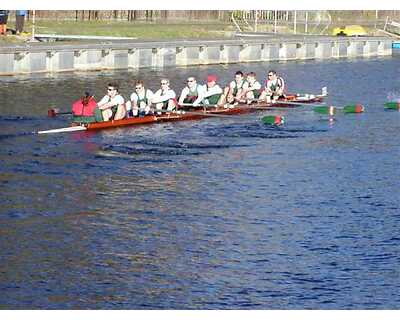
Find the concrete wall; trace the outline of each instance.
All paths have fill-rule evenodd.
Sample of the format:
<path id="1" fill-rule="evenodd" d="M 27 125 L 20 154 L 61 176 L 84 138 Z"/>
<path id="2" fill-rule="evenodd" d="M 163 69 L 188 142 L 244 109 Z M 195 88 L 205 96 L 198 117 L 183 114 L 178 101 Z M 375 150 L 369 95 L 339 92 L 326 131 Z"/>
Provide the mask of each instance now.
<path id="1" fill-rule="evenodd" d="M 252 62 L 261 61 L 280 61 L 364 57 L 383 56 L 392 55 L 392 40 L 384 38 L 345 38 L 329 37 L 311 38 L 301 39 L 267 39 L 245 40 L 241 39 L 233 40 L 184 41 L 143 43 L 119 43 L 83 45 L 61 45 L 57 43 L 52 45 L 31 45 L 0 48 L 0 75 L 8 75 L 26 73 L 71 71 L 78 70 L 122 69 L 133 68 L 175 66 L 202 65 L 225 63 Z"/>

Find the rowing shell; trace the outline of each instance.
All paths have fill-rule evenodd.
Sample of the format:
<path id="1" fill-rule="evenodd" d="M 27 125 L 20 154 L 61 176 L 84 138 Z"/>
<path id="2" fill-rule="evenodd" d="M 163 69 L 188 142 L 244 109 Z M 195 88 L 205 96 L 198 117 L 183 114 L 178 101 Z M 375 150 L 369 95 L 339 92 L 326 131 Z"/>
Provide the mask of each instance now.
<path id="1" fill-rule="evenodd" d="M 237 114 L 247 113 L 262 110 L 281 108 L 288 109 L 315 103 L 321 102 L 323 98 L 323 95 L 319 95 L 306 100 L 293 98 L 286 100 L 280 100 L 275 103 L 261 103 L 249 105 L 245 104 L 231 105 L 228 107 L 216 107 L 204 109 L 200 107 L 190 109 L 186 111 L 183 110 L 173 111 L 166 114 L 160 114 L 148 115 L 141 117 L 136 117 L 118 120 L 114 120 L 84 124 L 72 122 L 70 127 L 43 131 L 39 131 L 38 134 L 55 133 L 79 131 L 92 130 L 98 130 L 110 128 L 114 128 L 126 126 L 141 125 L 153 123 L 191 120 L 195 120 L 210 117 L 222 117 Z"/>
<path id="2" fill-rule="evenodd" d="M 309 103 L 314 103 L 322 101 L 322 97 L 316 97 L 307 101 L 296 102 L 296 100 L 282 101 L 272 104 L 268 104 L 266 103 L 254 105 L 241 104 L 229 107 L 228 108 L 220 107 L 205 110 L 204 112 L 202 108 L 188 110 L 187 112 L 183 111 L 172 112 L 164 115 L 149 115 L 142 117 L 126 118 L 128 119 L 106 121 L 86 124 L 85 127 L 89 130 L 95 130 L 125 126 L 146 124 L 160 122 L 167 122 L 178 121 L 193 120 L 216 116 L 240 114 L 262 110 L 263 108 L 267 109 L 282 108 L 294 108 Z M 72 125 L 78 125 L 80 124 L 74 123 Z"/>

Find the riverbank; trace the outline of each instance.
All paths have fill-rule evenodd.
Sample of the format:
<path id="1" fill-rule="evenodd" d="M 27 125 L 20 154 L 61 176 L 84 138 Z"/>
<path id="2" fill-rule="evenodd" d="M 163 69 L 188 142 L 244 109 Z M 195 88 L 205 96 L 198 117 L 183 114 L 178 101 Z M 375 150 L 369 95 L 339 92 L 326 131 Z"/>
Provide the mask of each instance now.
<path id="1" fill-rule="evenodd" d="M 153 68 L 196 65 L 224 64 L 246 62 L 276 61 L 366 57 L 383 56 L 392 55 L 392 40 L 382 37 L 367 37 L 357 38 L 313 36 L 277 36 L 273 34 L 266 34 L 262 36 L 212 39 L 153 41 L 132 40 L 126 41 L 106 41 L 90 43 L 32 43 L 21 45 L 12 45 L 0 46 L 0 75 L 9 75 L 33 73 L 73 71 L 106 70 L 154 67 Z"/>

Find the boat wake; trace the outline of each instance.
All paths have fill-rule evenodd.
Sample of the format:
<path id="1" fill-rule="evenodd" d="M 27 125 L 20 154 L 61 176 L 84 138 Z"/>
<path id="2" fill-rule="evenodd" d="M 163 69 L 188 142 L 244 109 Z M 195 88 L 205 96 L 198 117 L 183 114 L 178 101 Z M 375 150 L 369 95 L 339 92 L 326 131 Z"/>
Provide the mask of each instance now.
<path id="1" fill-rule="evenodd" d="M 286 126 L 280 126 L 268 125 L 257 123 L 252 124 L 232 124 L 208 130 L 207 134 L 210 136 L 224 137 L 251 138 L 274 139 L 293 139 L 303 137 L 302 133 L 310 133 L 325 132 L 328 130 L 324 130 L 312 128 L 311 129 L 305 128 L 289 128 Z"/>
<path id="2" fill-rule="evenodd" d="M 16 138 L 26 136 L 34 135 L 34 133 L 32 132 L 21 132 L 23 133 L 7 134 L 0 134 L 0 141 L 8 139 Z"/>

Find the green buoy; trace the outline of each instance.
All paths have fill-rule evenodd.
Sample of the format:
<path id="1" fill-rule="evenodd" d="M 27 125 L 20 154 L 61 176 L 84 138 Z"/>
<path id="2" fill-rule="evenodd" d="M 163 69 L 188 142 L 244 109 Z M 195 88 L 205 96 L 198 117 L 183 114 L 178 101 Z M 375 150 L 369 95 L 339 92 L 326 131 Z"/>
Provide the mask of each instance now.
<path id="1" fill-rule="evenodd" d="M 269 116 L 264 116 L 261 120 L 264 124 L 269 125 L 277 125 L 275 126 L 283 125 L 285 122 L 285 117 L 281 116 L 267 115 Z"/>
<path id="2" fill-rule="evenodd" d="M 384 104 L 385 109 L 392 110 L 400 110 L 400 102 L 388 102 Z"/>

